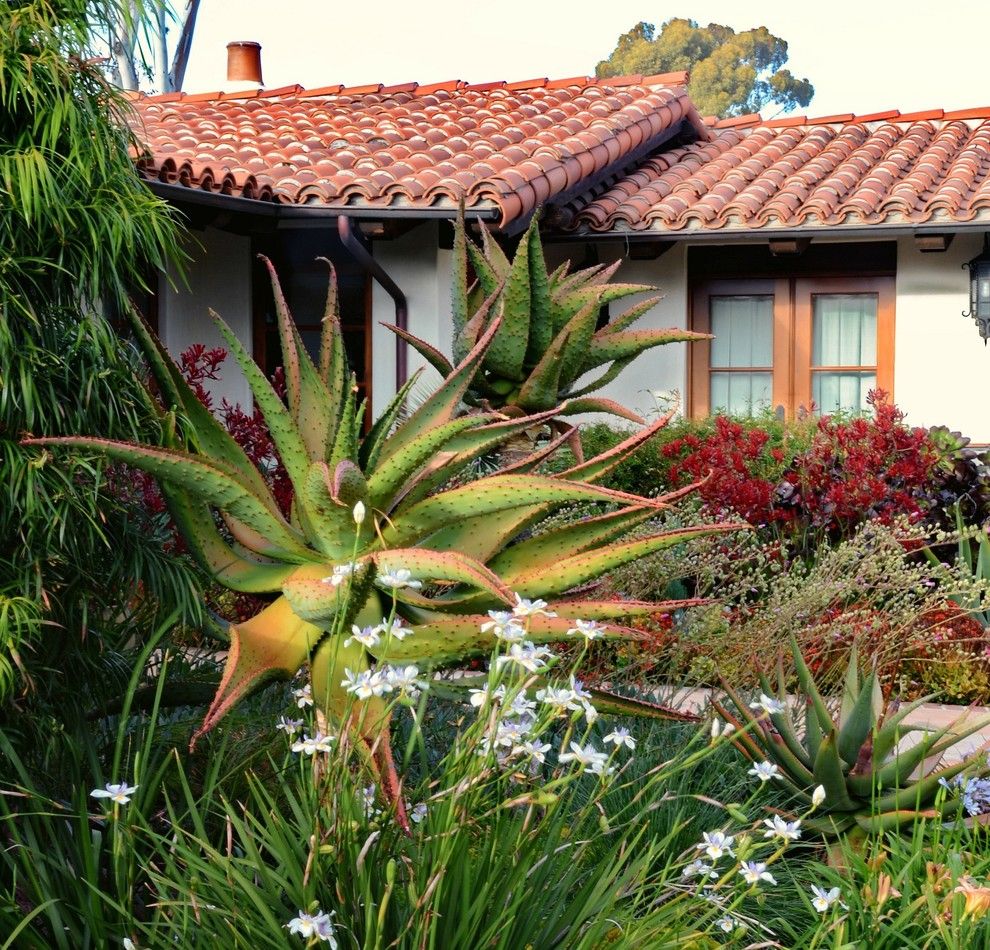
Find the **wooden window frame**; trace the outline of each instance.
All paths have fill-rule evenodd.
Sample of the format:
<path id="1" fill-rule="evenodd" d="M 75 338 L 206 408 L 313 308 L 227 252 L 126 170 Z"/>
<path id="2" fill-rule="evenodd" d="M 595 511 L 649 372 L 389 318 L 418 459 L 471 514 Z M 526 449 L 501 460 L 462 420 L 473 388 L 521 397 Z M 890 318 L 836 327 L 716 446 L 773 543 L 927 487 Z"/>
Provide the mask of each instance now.
<path id="1" fill-rule="evenodd" d="M 893 276 L 771 277 L 761 279 L 709 278 L 695 283 L 692 288 L 690 322 L 693 331 L 711 333 L 710 298 L 720 296 L 751 295 L 773 297 L 773 331 L 772 408 L 783 406 L 787 418 L 794 418 L 801 408 L 811 405 L 812 381 L 812 335 L 813 297 L 817 294 L 852 294 L 875 293 L 877 297 L 877 367 L 816 367 L 815 370 L 846 369 L 852 371 L 875 370 L 878 387 L 894 397 L 895 284 Z M 688 369 L 688 414 L 694 418 L 705 418 L 710 412 L 711 341 L 700 341 L 692 345 Z M 737 371 L 767 371 L 763 368 L 741 368 Z"/>

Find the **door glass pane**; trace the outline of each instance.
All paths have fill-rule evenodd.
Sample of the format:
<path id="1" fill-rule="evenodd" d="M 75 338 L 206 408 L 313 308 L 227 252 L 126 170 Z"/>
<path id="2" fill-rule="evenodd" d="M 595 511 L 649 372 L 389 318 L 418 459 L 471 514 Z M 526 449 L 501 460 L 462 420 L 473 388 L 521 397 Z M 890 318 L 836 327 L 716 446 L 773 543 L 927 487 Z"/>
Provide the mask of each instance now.
<path id="1" fill-rule="evenodd" d="M 711 345 L 711 367 L 768 367 L 772 365 L 773 296 L 738 295 L 734 296 L 715 296 L 710 299 L 711 331 L 715 337 Z"/>
<path id="2" fill-rule="evenodd" d="M 872 366 L 876 364 L 877 312 L 877 296 L 873 294 L 820 294 L 813 297 L 813 366 Z"/>
<path id="3" fill-rule="evenodd" d="M 876 374 L 872 372 L 814 372 L 812 376 L 812 398 L 821 413 L 832 413 L 838 411 L 865 412 L 869 410 L 866 398 L 869 391 L 876 388 Z"/>
<path id="4" fill-rule="evenodd" d="M 710 406 L 713 412 L 721 411 L 743 416 L 757 414 L 771 405 L 772 391 L 772 372 L 748 372 L 711 372 Z"/>

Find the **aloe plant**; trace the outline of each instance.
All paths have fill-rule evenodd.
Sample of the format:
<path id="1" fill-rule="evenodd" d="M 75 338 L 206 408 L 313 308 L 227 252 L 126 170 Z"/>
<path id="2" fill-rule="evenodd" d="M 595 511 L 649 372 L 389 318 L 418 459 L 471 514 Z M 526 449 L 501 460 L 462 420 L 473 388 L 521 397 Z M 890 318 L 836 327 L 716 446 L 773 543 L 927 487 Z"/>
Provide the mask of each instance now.
<path id="1" fill-rule="evenodd" d="M 552 417 L 560 407 L 512 419 L 490 410 L 459 415 L 465 394 L 497 339 L 502 319 L 494 318 L 437 390 L 414 411 L 402 415 L 413 377 L 363 436 L 364 409 L 346 364 L 332 273 L 318 361 L 310 359 L 285 302 L 273 267 L 267 262 L 273 283 L 286 380 L 286 405 L 225 322 L 211 314 L 247 379 L 295 490 L 291 516 L 284 517 L 261 475 L 225 429 L 198 400 L 160 343 L 137 316 L 131 317 L 164 401 L 183 423 L 165 448 L 80 437 L 28 440 L 32 444 L 91 449 L 156 475 L 188 548 L 220 583 L 235 591 L 274 595 L 272 602 L 253 618 L 230 626 L 230 650 L 219 689 L 197 734 L 207 731 L 235 703 L 268 676 L 290 676 L 309 661 L 315 698 L 330 718 L 339 723 L 350 703 L 342 678 L 370 672 L 374 663 L 405 663 L 433 667 L 492 650 L 495 633 L 480 631 L 490 610 L 511 606 L 514 596 L 554 599 L 557 617 L 537 616 L 530 619 L 529 638 L 536 643 L 562 639 L 575 620 L 614 620 L 664 609 L 661 603 L 591 601 L 571 593 L 611 569 L 694 536 L 740 526 L 700 527 L 624 540 L 621 536 L 655 516 L 675 495 L 648 499 L 593 484 L 668 421 L 666 416 L 609 451 L 551 477 L 531 473 L 555 443 L 486 478 L 456 483 L 474 460 L 522 430 Z M 375 698 L 363 707 L 360 736 L 381 768 L 391 769 L 383 700 Z M 369 648 L 349 637 L 351 626 L 378 625 L 394 607 L 410 634 Z M 534 534 L 532 528 L 558 507 L 599 502 L 610 510 L 573 524 Z M 427 588 L 389 588 L 383 582 L 401 567 Z M 612 622 L 610 636 L 638 636 L 635 632 Z M 668 715 L 662 707 L 642 705 L 651 714 Z M 486 314 L 495 300 L 491 295 L 478 312 Z"/>
<path id="2" fill-rule="evenodd" d="M 793 717 L 785 686 L 783 662 L 777 664 L 777 688 L 774 692 L 766 675 L 761 676 L 762 697 L 749 704 L 723 679 L 722 687 L 736 710 L 733 716 L 719 702 L 712 705 L 737 728 L 732 741 L 749 760 L 774 764 L 802 801 L 810 802 L 818 785 L 825 791 L 817 817 L 805 821 L 806 826 L 828 835 L 896 830 L 923 817 L 947 816 L 959 807 L 956 799 L 936 807 L 940 789 L 961 773 L 976 776 L 988 774 L 986 745 L 950 765 L 939 767 L 941 756 L 956 744 L 990 725 L 990 718 L 969 719 L 964 715 L 946 728 L 928 730 L 912 744 L 901 743 L 905 735 L 917 729 L 905 720 L 931 697 L 924 697 L 895 709 L 885 706 L 875 670 L 861 677 L 856 648 L 852 650 L 837 711 L 831 710 L 820 692 L 795 640 L 790 641 L 800 689 L 795 705 L 805 711 L 800 727 Z"/>
<path id="3" fill-rule="evenodd" d="M 464 396 L 469 404 L 518 416 L 555 410 L 558 416 L 589 412 L 607 412 L 642 424 L 642 418 L 614 401 L 589 395 L 617 378 L 624 368 L 648 349 L 673 342 L 706 339 L 710 336 L 681 329 L 629 329 L 662 298 L 648 285 L 609 283 L 622 261 L 569 272 L 569 263 L 549 272 L 545 260 L 535 215 L 511 261 L 483 227 L 481 247 L 467 236 L 462 214 L 455 225 L 452 301 L 453 360 L 414 335 L 393 326 L 392 330 L 412 345 L 443 377 L 450 374 L 455 362 L 461 362 L 490 328 L 495 327 L 493 338 Z M 612 302 L 651 292 L 601 329 L 597 327 L 600 309 Z M 468 282 L 469 264 L 478 278 L 471 287 Z M 597 378 L 585 380 L 585 375 L 601 369 Z M 562 432 L 565 426 L 557 420 L 556 428 Z"/>

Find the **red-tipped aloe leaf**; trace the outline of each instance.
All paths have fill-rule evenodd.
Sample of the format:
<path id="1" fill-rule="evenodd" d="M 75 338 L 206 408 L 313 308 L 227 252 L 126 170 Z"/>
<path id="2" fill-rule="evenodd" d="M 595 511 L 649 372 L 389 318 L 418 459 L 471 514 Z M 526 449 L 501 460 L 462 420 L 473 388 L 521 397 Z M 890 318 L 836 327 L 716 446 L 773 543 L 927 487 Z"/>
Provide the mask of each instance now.
<path id="1" fill-rule="evenodd" d="M 514 603 L 511 593 L 498 576 L 481 563 L 461 553 L 453 551 L 443 552 L 420 548 L 396 549 L 370 554 L 369 558 L 375 562 L 378 568 L 379 587 L 383 586 L 382 578 L 387 569 L 405 568 L 410 571 L 415 580 L 462 584 L 484 591 L 508 604 Z M 424 605 L 430 602 L 422 598 Z M 415 598 L 414 603 L 421 599 Z"/>
<path id="2" fill-rule="evenodd" d="M 561 414 L 566 415 L 572 415 L 586 413 L 605 413 L 621 417 L 638 424 L 644 424 L 645 420 L 639 415 L 613 400 L 601 397 L 593 398 L 569 398 Z"/>
<path id="3" fill-rule="evenodd" d="M 648 349 L 674 342 L 689 342 L 710 339 L 710 335 L 698 333 L 678 328 L 647 329 L 623 331 L 606 334 L 600 332 L 594 336 L 587 347 L 582 372 L 587 372 L 608 362 L 636 357 Z"/>
<path id="4" fill-rule="evenodd" d="M 500 297 L 500 308 L 501 322 L 483 361 L 483 366 L 500 378 L 520 382 L 524 377 L 523 366 L 529 342 L 530 321 L 529 244 L 525 239 L 519 245 L 504 281 Z"/>
<path id="5" fill-rule="evenodd" d="M 424 340 L 393 324 L 383 323 L 384 327 L 411 345 L 444 379 L 453 372 L 454 367 L 443 353 Z"/>

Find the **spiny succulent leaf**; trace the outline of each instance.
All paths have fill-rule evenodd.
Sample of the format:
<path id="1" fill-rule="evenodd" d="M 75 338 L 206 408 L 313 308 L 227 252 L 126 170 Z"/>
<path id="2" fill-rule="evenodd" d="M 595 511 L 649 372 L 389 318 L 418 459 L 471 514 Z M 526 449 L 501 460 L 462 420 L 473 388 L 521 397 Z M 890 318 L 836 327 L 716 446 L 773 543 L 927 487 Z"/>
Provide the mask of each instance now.
<path id="1" fill-rule="evenodd" d="M 467 255 L 478 279 L 479 284 L 484 296 L 493 296 L 501 286 L 502 280 L 479 248 L 469 238 L 466 242 Z"/>
<path id="2" fill-rule="evenodd" d="M 216 581 L 233 590 L 246 593 L 261 593 L 279 590 L 284 579 L 293 569 L 293 565 L 253 560 L 234 550 L 217 529 L 211 510 L 206 504 L 194 500 L 185 492 L 164 484 L 162 492 L 173 520 L 191 553 Z"/>
<path id="3" fill-rule="evenodd" d="M 674 342 L 688 342 L 709 339 L 709 335 L 676 328 L 666 329 L 646 329 L 615 332 L 607 335 L 599 331 L 589 343 L 581 372 L 587 372 L 606 363 L 638 356 L 650 348 Z"/>
<path id="4" fill-rule="evenodd" d="M 425 581 L 465 584 L 483 591 L 508 604 L 514 603 L 512 594 L 499 577 L 480 562 L 461 553 L 452 551 L 442 552 L 421 548 L 409 548 L 375 552 L 369 555 L 378 568 L 379 586 L 382 586 L 381 575 L 389 568 L 407 568 L 416 580 Z"/>
<path id="5" fill-rule="evenodd" d="M 791 635 L 790 642 L 791 651 L 800 685 L 806 696 L 810 701 L 818 718 L 821 729 L 824 736 L 831 735 L 834 731 L 834 723 L 826 705 L 814 682 L 814 679 L 804 659 L 801 651 L 795 638 Z"/>
<path id="6" fill-rule="evenodd" d="M 257 615 L 242 623 L 230 625 L 230 646 L 222 678 L 217 693 L 208 710 L 203 722 L 192 738 L 191 746 L 215 725 L 231 707 L 263 681 L 273 676 L 291 677 L 307 659 L 310 651 L 322 637 L 322 631 L 296 616 L 285 599 L 280 597 Z"/>
<path id="7" fill-rule="evenodd" d="M 556 563 L 563 559 L 611 541 L 632 528 L 656 516 L 656 510 L 652 508 L 626 508 L 538 534 L 508 547 L 490 561 L 491 568 L 511 585 L 520 572 L 530 570 L 538 565 Z"/>
<path id="8" fill-rule="evenodd" d="M 311 463 L 305 482 L 299 488 L 297 493 L 302 503 L 314 546 L 325 556 L 332 559 L 345 557 L 352 547 L 355 528 L 352 516 L 352 509 L 357 500 L 367 500 L 367 490 L 362 473 L 349 461 L 345 460 L 338 464 L 336 472 L 332 472 L 324 461 Z M 349 502 L 340 500 L 341 494 L 355 500 Z M 345 466 L 350 466 L 346 475 L 340 471 Z M 343 481 L 349 474 L 348 485 L 344 487 Z M 335 482 L 335 473 L 341 473 L 338 477 Z"/>
<path id="9" fill-rule="evenodd" d="M 853 706 L 841 723 L 838 734 L 838 749 L 840 757 L 850 765 L 855 764 L 864 743 L 871 734 L 876 723 L 872 712 L 872 691 L 874 674 L 870 673 L 866 678 Z"/>
<path id="10" fill-rule="evenodd" d="M 326 459 L 331 468 L 335 468 L 341 461 L 348 460 L 353 461 L 358 458 L 359 424 L 357 402 L 357 385 L 356 378 L 352 374 L 345 389 L 344 398 L 338 425 L 333 442 Z"/>
<path id="11" fill-rule="evenodd" d="M 577 312 L 562 332 L 567 334 L 567 342 L 561 354 L 562 363 L 560 377 L 561 384 L 565 389 L 571 386 L 582 373 L 582 368 L 588 347 L 594 335 L 599 315 L 600 308 L 596 301 L 592 300 Z"/>
<path id="12" fill-rule="evenodd" d="M 593 398 L 569 398 L 560 413 L 561 416 L 589 413 L 605 413 L 623 418 L 638 424 L 645 424 L 645 420 L 639 415 L 613 400 L 601 397 Z"/>
<path id="13" fill-rule="evenodd" d="M 857 805 L 848 795 L 846 779 L 837 746 L 837 736 L 834 728 L 823 738 L 814 762 L 813 782 L 824 787 L 826 795 L 825 799 L 829 811 L 854 811 Z"/>
<path id="14" fill-rule="evenodd" d="M 539 362 L 532 370 L 519 390 L 518 396 L 512 402 L 528 411 L 543 411 L 559 404 L 560 380 L 563 366 L 562 357 L 568 342 L 568 336 L 565 331 L 557 336 L 546 350 Z"/>
<path id="15" fill-rule="evenodd" d="M 710 602 L 699 598 L 653 602 L 639 601 L 609 601 L 563 600 L 555 601 L 554 608 L 563 615 L 590 620 L 620 619 L 630 617 L 637 617 L 672 612 L 678 610 L 702 605 Z"/>
<path id="16" fill-rule="evenodd" d="M 673 408 L 647 427 L 636 432 L 619 444 L 588 460 L 559 473 L 558 478 L 575 481 L 596 481 L 612 471 L 643 444 L 667 426 L 677 411 Z"/>
<path id="17" fill-rule="evenodd" d="M 860 693 L 860 684 L 858 664 L 858 649 L 857 644 L 853 642 L 847 664 L 840 704 L 839 723 L 840 729 L 854 708 Z"/>
<path id="18" fill-rule="evenodd" d="M 600 389 L 618 377 L 622 372 L 636 357 L 634 355 L 621 360 L 614 361 L 605 372 L 584 385 L 569 391 L 568 398 L 573 400 Z"/>
<path id="19" fill-rule="evenodd" d="M 24 440 L 23 444 L 68 447 L 89 450 L 140 469 L 189 493 L 192 497 L 228 513 L 269 540 L 281 553 L 281 557 L 288 561 L 307 561 L 313 559 L 313 554 L 294 530 L 280 516 L 274 515 L 260 499 L 233 473 L 220 468 L 198 455 L 148 446 L 87 437 L 59 437 L 55 438 Z"/>
<path id="20" fill-rule="evenodd" d="M 597 712 L 604 715 L 626 716 L 684 722 L 696 722 L 699 717 L 695 714 L 679 710 L 672 707 L 633 697 L 627 697 L 611 691 L 595 687 L 587 687 L 587 691 L 591 694 L 592 704 Z"/>
<path id="21" fill-rule="evenodd" d="M 421 370 L 417 370 L 390 401 L 388 405 L 361 443 L 358 455 L 360 465 L 364 471 L 372 471 L 376 466 L 383 446 L 402 411 L 409 393 L 420 377 Z"/>
<path id="22" fill-rule="evenodd" d="M 526 596 L 553 597 L 627 563 L 696 538 L 738 529 L 747 525 L 726 524 L 715 526 L 698 526 L 670 531 L 630 541 L 605 545 L 593 550 L 558 559 L 550 563 L 534 563 L 527 569 L 514 572 L 504 577 L 516 590 Z"/>
<path id="23" fill-rule="evenodd" d="M 529 241 L 524 239 L 519 245 L 503 284 L 500 297 L 500 324 L 483 361 L 484 368 L 504 379 L 520 382 L 524 377 L 523 366 L 529 344 L 530 318 Z"/>
<path id="24" fill-rule="evenodd" d="M 611 320 L 606 326 L 599 330 L 597 335 L 604 337 L 628 329 L 636 320 L 654 307 L 665 297 L 661 293 L 634 304 L 621 314 Z"/>
<path id="25" fill-rule="evenodd" d="M 469 317 L 468 302 L 467 253 L 466 244 L 467 240 L 464 216 L 464 203 L 461 199 L 454 227 L 454 236 L 452 254 L 452 278 L 451 291 L 452 319 L 455 345 Z M 461 360 L 465 354 L 455 354 L 455 359 Z"/>
<path id="26" fill-rule="evenodd" d="M 538 228 L 538 214 L 534 214 L 532 221 L 524 239 L 528 246 L 529 287 L 530 297 L 529 342 L 525 357 L 525 365 L 534 366 L 550 344 L 553 337 L 551 307 L 550 284 Z"/>
<path id="27" fill-rule="evenodd" d="M 344 585 L 334 586 L 323 580 L 332 574 L 333 564 L 303 565 L 295 570 L 283 582 L 281 590 L 285 598 L 295 615 L 308 622 L 318 625 L 323 629 L 327 629 L 335 616 L 346 607 L 346 589 Z"/>
<path id="28" fill-rule="evenodd" d="M 227 323 L 211 309 L 211 315 L 230 352 L 235 358 L 246 378 L 257 405 L 262 413 L 280 457 L 294 486 L 302 485 L 310 462 L 306 446 L 290 413 L 268 380 Z"/>
<path id="29" fill-rule="evenodd" d="M 453 367 L 449 360 L 437 349 L 424 340 L 393 324 L 383 323 L 382 325 L 408 343 L 444 378 L 453 373 Z"/>
<path id="30" fill-rule="evenodd" d="M 447 525 L 462 519 L 492 514 L 514 508 L 553 507 L 573 502 L 594 501 L 660 507 L 654 500 L 596 486 L 533 475 L 500 475 L 496 474 L 449 490 L 421 501 L 404 512 L 401 522 L 387 526 L 382 533 L 385 546 L 409 546 Z"/>
<path id="31" fill-rule="evenodd" d="M 509 260 L 501 247 L 492 237 L 488 227 L 480 221 L 480 232 L 482 243 L 482 249 L 486 259 L 500 278 L 508 274 L 511 266 Z"/>

